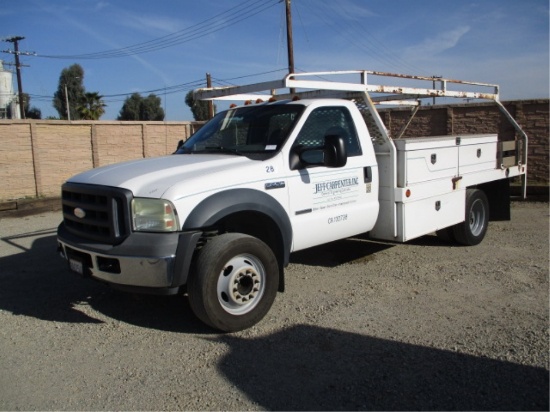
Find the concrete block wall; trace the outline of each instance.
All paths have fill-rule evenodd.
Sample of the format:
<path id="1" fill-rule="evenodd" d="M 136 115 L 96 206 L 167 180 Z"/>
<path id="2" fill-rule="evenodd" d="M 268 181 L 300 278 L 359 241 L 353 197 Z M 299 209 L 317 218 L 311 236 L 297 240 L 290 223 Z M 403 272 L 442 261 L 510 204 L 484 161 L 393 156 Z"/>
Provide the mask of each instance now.
<path id="1" fill-rule="evenodd" d="M 130 122 L 108 121 L 80 121 L 0 120 L 0 201 L 15 199 L 59 196 L 61 184 L 70 176 L 89 169 L 126 160 L 165 155 L 174 151 L 180 139 L 186 140 L 201 124 L 197 122 Z M 439 106 L 427 106 L 421 108 L 405 132 L 404 137 L 433 136 L 451 134 L 492 133 L 498 132 L 500 140 L 513 140 L 516 132 L 493 103 L 476 103 Z M 508 101 L 505 105 L 529 137 L 528 164 L 528 184 L 549 185 L 549 100 Z M 397 109 L 381 109 L 381 115 L 393 138 L 397 135 L 407 120 L 411 109 L 401 108 Z"/>
<path id="2" fill-rule="evenodd" d="M 518 102 L 517 109 L 517 115 L 522 126 L 529 137 L 529 148 L 528 152 L 529 172 L 528 180 L 535 182 L 543 182 L 548 184 L 549 180 L 549 156 L 550 150 L 549 139 L 549 107 L 548 100 L 533 104 L 526 104 L 523 102 Z"/>
<path id="3" fill-rule="evenodd" d="M 516 131 L 494 103 L 476 103 L 421 107 L 402 136 L 408 138 L 423 136 L 436 136 L 450 134 L 473 134 L 498 133 L 500 140 L 514 140 L 516 136 Z M 549 185 L 549 99 L 528 100 L 505 102 L 503 104 L 525 132 L 529 138 L 528 157 L 528 184 L 534 184 Z M 397 109 L 380 109 L 381 116 L 392 137 L 396 137 L 406 123 L 411 112 L 411 108 L 401 108 Z"/>
<path id="4" fill-rule="evenodd" d="M 10 199 L 36 195 L 36 187 L 32 143 L 30 132 L 30 128 L 28 124 L 21 124 L 7 125 L 2 122 L 0 125 L 0 199 Z"/>
<path id="5" fill-rule="evenodd" d="M 123 161 L 168 154 L 174 151 L 180 139 L 186 140 L 200 125 L 195 122 L 114 122 L 17 120 L 1 120 L 0 125 L 0 200 L 42 197 L 59 197 L 61 184 L 70 176 L 92 168 Z"/>
<path id="6" fill-rule="evenodd" d="M 35 176 L 35 190 L 38 196 L 50 197 L 60 195 L 60 181 L 79 172 L 93 167 L 91 148 L 90 129 L 89 125 L 63 125 L 31 123 L 29 127 L 33 144 Z M 32 194 L 25 194 L 26 197 L 32 197 Z"/>

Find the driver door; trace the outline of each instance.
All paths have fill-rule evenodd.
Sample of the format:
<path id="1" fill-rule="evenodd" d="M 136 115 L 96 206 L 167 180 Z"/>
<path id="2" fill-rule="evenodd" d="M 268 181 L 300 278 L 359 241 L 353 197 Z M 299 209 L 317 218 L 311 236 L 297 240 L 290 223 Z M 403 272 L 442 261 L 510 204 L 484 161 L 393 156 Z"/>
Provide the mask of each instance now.
<path id="1" fill-rule="evenodd" d="M 324 146 L 324 136 L 338 134 L 344 138 L 348 157 L 346 165 L 337 169 L 323 166 L 304 166 L 290 171 L 289 188 L 289 211 L 294 233 L 293 244 L 293 251 L 299 250 L 365 232 L 371 228 L 378 211 L 378 199 L 371 186 L 373 165 L 367 164 L 362 152 L 354 123 L 348 108 L 344 106 L 318 107 L 311 112 L 297 136 L 292 147 L 309 148 Z"/>

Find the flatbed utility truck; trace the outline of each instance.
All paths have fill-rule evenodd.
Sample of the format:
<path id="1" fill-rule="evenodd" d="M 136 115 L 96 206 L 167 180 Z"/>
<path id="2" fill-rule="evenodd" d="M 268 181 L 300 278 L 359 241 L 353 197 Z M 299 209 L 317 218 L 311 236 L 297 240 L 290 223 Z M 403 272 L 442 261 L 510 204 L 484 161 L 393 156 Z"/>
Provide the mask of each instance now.
<path id="1" fill-rule="evenodd" d="M 284 271 L 292 252 L 360 234 L 391 242 L 404 242 L 434 232 L 445 239 L 470 247 L 483 241 L 490 219 L 510 219 L 509 180 L 519 176 L 525 193 L 527 166 L 527 136 L 500 102 L 497 85 L 366 71 L 291 74 L 280 80 L 242 86 L 196 90 L 196 99 L 247 100 L 245 104 L 219 113 L 179 147 L 173 155 L 137 160 L 93 169 L 70 178 L 62 187 L 63 220 L 58 229 L 59 250 L 73 271 L 127 291 L 162 294 L 187 293 L 192 310 L 203 322 L 222 331 L 237 331 L 253 326 L 267 314 L 278 291 L 284 291 Z M 514 141 L 499 141 L 497 134 L 444 136 L 407 139 L 390 136 L 377 110 L 378 104 L 412 102 L 411 116 L 415 114 L 419 99 L 429 97 L 493 100 L 517 130 Z M 393 80 L 392 86 L 368 83 L 371 78 Z M 425 81 L 430 87 L 416 86 Z"/>

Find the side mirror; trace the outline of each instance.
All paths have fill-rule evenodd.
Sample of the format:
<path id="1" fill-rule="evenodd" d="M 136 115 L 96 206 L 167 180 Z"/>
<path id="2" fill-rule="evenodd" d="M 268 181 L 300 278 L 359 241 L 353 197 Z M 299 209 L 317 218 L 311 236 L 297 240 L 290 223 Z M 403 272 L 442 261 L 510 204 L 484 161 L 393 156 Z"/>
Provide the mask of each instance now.
<path id="1" fill-rule="evenodd" d="M 177 146 L 176 151 L 173 152 L 173 154 L 177 153 L 178 150 L 183 146 L 184 142 L 184 140 L 179 140 Z"/>
<path id="2" fill-rule="evenodd" d="M 342 136 L 336 135 L 330 135 L 325 137 L 324 154 L 324 166 L 336 168 L 345 166 L 347 162 L 347 152 L 344 139 Z"/>
<path id="3" fill-rule="evenodd" d="M 345 166 L 347 162 L 347 153 L 345 143 L 343 137 L 336 135 L 330 135 L 325 137 L 323 146 L 311 147 L 297 146 L 292 149 L 290 155 L 290 166 L 291 170 L 304 169 L 302 168 L 317 166 L 323 166 L 332 168 L 336 168 Z"/>

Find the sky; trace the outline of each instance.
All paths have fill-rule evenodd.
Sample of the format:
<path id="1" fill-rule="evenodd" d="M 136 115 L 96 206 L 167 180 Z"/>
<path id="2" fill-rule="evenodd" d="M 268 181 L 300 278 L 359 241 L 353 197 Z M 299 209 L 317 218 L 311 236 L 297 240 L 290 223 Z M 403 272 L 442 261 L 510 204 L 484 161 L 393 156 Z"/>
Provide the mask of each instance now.
<path id="1" fill-rule="evenodd" d="M 126 97 L 136 92 L 145 97 L 152 93 L 160 97 L 168 121 L 192 120 L 192 115 L 184 99 L 189 90 L 206 85 L 206 73 L 210 73 L 215 86 L 252 83 L 283 78 L 288 69 L 286 42 L 285 3 L 281 0 L 132 0 L 22 0 L 16 1 L 0 0 L 0 39 L 21 35 L 20 52 L 33 52 L 37 55 L 21 55 L 23 90 L 31 96 L 31 105 L 40 109 L 44 118 L 59 115 L 51 104 L 62 70 L 78 62 L 84 70 L 83 84 L 87 92 L 99 92 L 107 105 L 103 120 L 116 120 Z M 501 100 L 549 98 L 549 1 L 543 0 L 291 0 L 294 58 L 296 71 L 371 70 L 483 82 L 500 85 Z M 0 59 L 7 63 L 14 62 L 14 54 L 0 53 Z M 13 50 L 13 43 L 0 42 L 0 51 Z"/>

